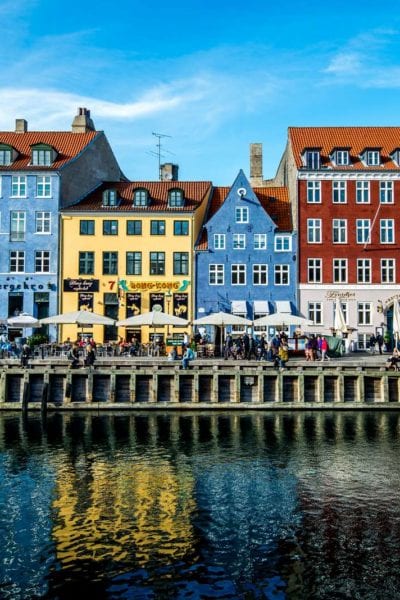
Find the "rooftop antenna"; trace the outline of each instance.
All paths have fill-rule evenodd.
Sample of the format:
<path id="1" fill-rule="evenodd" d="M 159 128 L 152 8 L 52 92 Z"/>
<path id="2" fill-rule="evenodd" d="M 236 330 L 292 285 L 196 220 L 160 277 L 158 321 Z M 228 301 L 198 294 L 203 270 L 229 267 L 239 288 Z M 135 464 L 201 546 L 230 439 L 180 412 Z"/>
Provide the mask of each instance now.
<path id="1" fill-rule="evenodd" d="M 159 180 L 161 180 L 161 138 L 170 137 L 168 138 L 172 137 L 172 136 L 165 134 L 160 133 L 152 132 L 152 135 L 156 137 L 158 140 L 157 145 L 156 143 L 157 150 L 158 162 Z"/>

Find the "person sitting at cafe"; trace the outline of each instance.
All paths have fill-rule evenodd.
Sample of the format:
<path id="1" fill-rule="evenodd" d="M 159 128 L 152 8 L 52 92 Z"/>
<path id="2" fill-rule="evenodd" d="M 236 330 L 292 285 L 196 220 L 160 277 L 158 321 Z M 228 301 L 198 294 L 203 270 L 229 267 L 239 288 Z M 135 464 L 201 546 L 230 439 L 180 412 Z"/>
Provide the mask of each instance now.
<path id="1" fill-rule="evenodd" d="M 93 366 L 96 359 L 95 351 L 92 345 L 89 343 L 86 347 L 86 356 L 84 362 L 85 366 L 93 367 L 91 366 Z"/>
<path id="2" fill-rule="evenodd" d="M 182 368 L 186 370 L 187 369 L 189 368 L 190 361 L 194 359 L 195 355 L 192 349 L 188 346 L 187 346 L 183 355 L 182 362 Z"/>
<path id="3" fill-rule="evenodd" d="M 400 356 L 400 352 L 397 347 L 394 347 L 393 351 L 392 356 L 389 357 L 385 365 L 387 369 L 393 368 L 396 372 L 397 371 L 399 370 Z"/>
<path id="4" fill-rule="evenodd" d="M 67 357 L 70 363 L 69 367 L 71 368 L 75 368 L 79 366 L 80 361 L 79 360 L 79 348 L 78 344 L 75 343 L 70 349 L 68 353 Z"/>

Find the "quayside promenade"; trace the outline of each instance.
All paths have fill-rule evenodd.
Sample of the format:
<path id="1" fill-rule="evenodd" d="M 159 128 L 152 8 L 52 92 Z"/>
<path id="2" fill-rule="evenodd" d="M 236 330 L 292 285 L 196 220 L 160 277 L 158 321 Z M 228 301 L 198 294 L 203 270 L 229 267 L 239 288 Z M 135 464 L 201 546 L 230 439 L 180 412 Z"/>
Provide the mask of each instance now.
<path id="1" fill-rule="evenodd" d="M 31 361 L 28 368 L 22 368 L 16 360 L 7 359 L 0 361 L 0 410 L 68 410 L 83 409 L 92 410 L 129 409 L 151 410 L 158 409 L 310 409 L 360 409 L 383 408 L 400 409 L 400 373 L 384 368 L 388 355 L 356 353 L 323 362 L 307 362 L 303 357 L 291 359 L 284 370 L 278 370 L 268 361 L 240 361 L 213 359 L 193 360 L 188 370 L 181 370 L 179 361 L 172 362 L 164 358 L 148 357 L 138 358 L 106 357 L 98 359 L 94 367 L 68 368 L 68 362 L 61 358 L 36 359 Z"/>

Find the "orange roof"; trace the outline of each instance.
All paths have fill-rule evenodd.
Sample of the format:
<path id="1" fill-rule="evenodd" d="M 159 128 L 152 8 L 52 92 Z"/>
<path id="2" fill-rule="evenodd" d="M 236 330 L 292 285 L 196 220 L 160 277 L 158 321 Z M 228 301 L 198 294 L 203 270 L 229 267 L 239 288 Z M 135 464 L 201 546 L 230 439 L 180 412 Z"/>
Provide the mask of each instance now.
<path id="1" fill-rule="evenodd" d="M 394 150 L 400 148 L 400 127 L 291 127 L 287 130 L 297 168 L 304 167 L 301 156 L 306 148 L 315 148 L 320 150 L 321 166 L 339 170 L 352 170 L 356 169 L 367 170 L 378 170 L 382 169 L 393 170 L 400 170 L 390 156 Z M 381 154 L 381 166 L 366 166 L 360 159 L 360 155 L 366 148 L 373 149 L 379 149 Z M 337 166 L 331 162 L 330 156 L 334 149 L 350 149 L 350 166 Z"/>
<path id="2" fill-rule="evenodd" d="M 78 203 L 70 207 L 68 211 L 92 211 L 108 213 L 128 212 L 156 212 L 160 211 L 181 212 L 189 212 L 197 209 L 197 208 L 206 197 L 211 187 L 211 182 L 207 181 L 188 182 L 176 181 L 136 181 L 134 182 L 110 182 L 104 183 Z M 182 207 L 168 207 L 168 192 L 172 189 L 179 189 L 183 190 L 186 204 Z M 149 192 L 150 202 L 148 207 L 136 206 L 133 205 L 133 198 L 135 189 L 145 189 Z M 103 191 L 109 189 L 116 189 L 119 197 L 119 202 L 117 206 L 103 206 Z"/>
<path id="3" fill-rule="evenodd" d="M 5 166 L 0 166 L 0 171 L 9 170 L 56 170 L 60 168 L 70 160 L 75 157 L 98 135 L 103 135 L 103 132 L 91 131 L 86 133 L 60 132 L 32 132 L 23 133 L 9 132 L 0 132 L 0 144 L 4 144 L 12 147 L 19 153 L 16 159 L 11 165 Z M 58 153 L 56 159 L 51 166 L 33 166 L 30 164 L 31 160 L 31 146 L 36 144 L 42 144 L 52 146 Z"/>
<path id="4" fill-rule="evenodd" d="M 280 231 L 292 231 L 292 222 L 288 190 L 284 187 L 262 187 L 253 189 L 261 205 L 277 226 Z M 217 212 L 224 202 L 231 188 L 227 187 L 215 187 L 213 191 L 207 215 L 207 221 Z M 196 250 L 203 251 L 208 249 L 207 229 L 204 226 L 198 242 L 196 245 Z"/>

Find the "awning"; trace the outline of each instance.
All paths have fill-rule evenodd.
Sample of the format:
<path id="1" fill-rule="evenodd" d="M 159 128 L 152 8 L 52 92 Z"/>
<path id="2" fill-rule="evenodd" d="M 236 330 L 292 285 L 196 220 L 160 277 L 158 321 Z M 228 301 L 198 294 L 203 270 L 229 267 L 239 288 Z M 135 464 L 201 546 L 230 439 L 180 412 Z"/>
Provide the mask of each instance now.
<path id="1" fill-rule="evenodd" d="M 276 301 L 277 314 L 278 313 L 286 313 L 290 314 L 292 313 L 291 306 L 291 302 L 289 301 Z"/>
<path id="2" fill-rule="evenodd" d="M 231 304 L 231 310 L 232 314 L 248 315 L 247 314 L 247 308 L 246 301 L 236 300 L 238 301 L 232 301 Z"/>
<path id="3" fill-rule="evenodd" d="M 254 315 L 265 315 L 270 314 L 270 310 L 269 303 L 268 301 L 260 300 L 255 300 L 253 303 L 253 307 Z"/>

